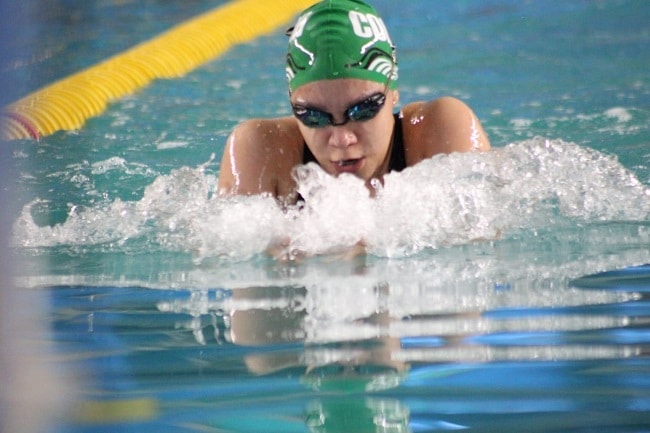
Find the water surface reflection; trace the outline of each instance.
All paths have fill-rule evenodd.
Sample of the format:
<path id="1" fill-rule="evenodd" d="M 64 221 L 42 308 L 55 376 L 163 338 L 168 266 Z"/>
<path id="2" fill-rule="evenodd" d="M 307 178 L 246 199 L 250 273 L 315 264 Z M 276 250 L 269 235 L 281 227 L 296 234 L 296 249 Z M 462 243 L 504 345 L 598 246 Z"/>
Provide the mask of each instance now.
<path id="1" fill-rule="evenodd" d="M 250 271 L 237 273 L 239 281 L 264 282 L 268 284 L 193 290 L 188 297 L 157 303 L 159 311 L 193 317 L 177 324 L 191 330 L 197 343 L 204 345 L 218 343 L 246 348 L 241 356 L 250 375 L 297 380 L 305 390 L 303 409 L 305 428 L 315 432 L 397 432 L 444 430 L 513 423 L 514 413 L 541 414 L 532 424 L 549 422 L 561 425 L 574 415 L 584 427 L 606 425 L 601 417 L 589 418 L 581 414 L 609 403 L 607 410 L 617 414 L 631 412 L 630 425 L 649 421 L 636 408 L 650 406 L 640 383 L 640 371 L 647 371 L 647 303 L 641 291 L 599 286 L 590 291 L 572 286 L 593 283 L 595 277 L 572 284 L 572 276 L 596 268 L 612 257 L 568 262 L 551 273 L 551 265 L 498 271 L 488 265 L 496 255 L 482 256 L 474 250 L 474 261 L 438 264 L 432 260 L 384 261 L 362 256 L 347 262 L 322 260 L 314 262 L 241 264 Z M 613 388 L 620 393 L 614 403 L 608 395 Z"/>

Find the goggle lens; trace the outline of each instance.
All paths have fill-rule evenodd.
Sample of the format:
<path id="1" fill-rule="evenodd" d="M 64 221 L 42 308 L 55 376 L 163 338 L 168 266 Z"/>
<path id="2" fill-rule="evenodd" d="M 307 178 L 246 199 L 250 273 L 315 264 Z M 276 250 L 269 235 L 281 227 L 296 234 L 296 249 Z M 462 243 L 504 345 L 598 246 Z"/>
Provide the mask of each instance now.
<path id="1" fill-rule="evenodd" d="M 313 108 L 296 105 L 292 106 L 293 112 L 296 118 L 307 127 L 315 128 L 324 127 L 329 125 L 338 126 L 348 123 L 350 120 L 363 122 L 374 118 L 384 106 L 386 98 L 385 93 L 377 93 L 362 101 L 353 105 L 346 110 L 344 121 L 340 123 L 334 123 L 333 117 L 330 113 Z"/>

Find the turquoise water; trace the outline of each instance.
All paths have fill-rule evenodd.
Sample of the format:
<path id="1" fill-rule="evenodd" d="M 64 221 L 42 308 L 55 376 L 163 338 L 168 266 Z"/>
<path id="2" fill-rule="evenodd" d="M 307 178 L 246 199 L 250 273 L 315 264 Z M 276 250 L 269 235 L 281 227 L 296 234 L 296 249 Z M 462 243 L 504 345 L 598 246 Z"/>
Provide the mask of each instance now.
<path id="1" fill-rule="evenodd" d="M 398 47 L 403 102 L 450 94 L 469 102 L 482 120 L 495 148 L 489 154 L 441 156 L 389 177 L 375 200 L 355 178 L 329 178 L 312 166 L 300 170 L 301 194 L 310 198 L 305 207 L 280 211 L 272 200 L 259 197 L 224 200 L 215 196 L 221 154 L 228 132 L 243 118 L 289 114 L 283 75 L 285 37 L 282 30 L 243 45 L 179 80 L 159 81 L 117 102 L 79 131 L 57 133 L 38 142 L 22 141 L 3 144 L 6 190 L 15 197 L 4 210 L 10 222 L 10 257 L 21 261 L 14 273 L 21 309 L 3 300 L 3 322 L 23 340 L 45 343 L 37 363 L 60 383 L 52 393 L 70 404 L 42 403 L 56 411 L 44 431 L 385 432 L 481 431 L 650 432 L 650 304 L 650 56 L 650 4 L 639 1 L 520 2 L 516 1 L 405 2 L 398 7 L 384 0 L 376 2 Z M 53 2 L 45 9 L 23 1 L 10 40 L 0 76 L 13 84 L 3 96 L 5 102 L 138 43 L 185 19 L 223 3 L 196 0 L 189 2 Z M 312 253 L 313 257 L 278 263 L 263 254 L 268 243 L 290 237 L 290 248 Z M 345 250 L 364 238 L 369 254 L 346 260 Z M 47 379 L 31 375 L 41 395 L 48 396 Z M 19 395 L 20 385 L 4 394 Z"/>

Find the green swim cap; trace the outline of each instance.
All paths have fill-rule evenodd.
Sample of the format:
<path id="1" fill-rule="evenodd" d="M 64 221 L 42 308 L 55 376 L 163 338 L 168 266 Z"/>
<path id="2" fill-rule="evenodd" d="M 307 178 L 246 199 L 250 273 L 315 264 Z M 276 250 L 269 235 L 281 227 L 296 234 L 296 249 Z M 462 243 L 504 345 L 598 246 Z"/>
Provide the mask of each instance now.
<path id="1" fill-rule="evenodd" d="M 386 84 L 390 78 L 390 88 L 396 88 L 398 72 L 395 49 L 384 23 L 373 7 L 360 0 L 324 0 L 304 11 L 299 17 L 294 27 L 290 29 L 286 73 L 290 92 L 307 83 L 321 80 L 347 78 L 354 78 L 373 81 Z"/>

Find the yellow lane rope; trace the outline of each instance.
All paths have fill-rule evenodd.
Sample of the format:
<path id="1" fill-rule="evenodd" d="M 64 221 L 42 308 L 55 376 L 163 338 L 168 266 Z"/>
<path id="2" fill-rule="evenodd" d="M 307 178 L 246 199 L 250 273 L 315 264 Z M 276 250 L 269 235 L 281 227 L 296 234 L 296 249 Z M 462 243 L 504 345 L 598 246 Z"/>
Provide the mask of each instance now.
<path id="1" fill-rule="evenodd" d="M 295 14 L 313 4 L 317 0 L 233 0 L 225 5 L 183 23 L 162 34 L 87 69 L 51 84 L 3 108 L 0 112 L 0 139 L 7 140 L 38 138 L 49 135 L 59 130 L 73 130 L 81 128 L 87 119 L 103 112 L 109 102 L 142 88 L 156 78 L 175 78 L 180 77 L 224 52 L 234 45 L 245 42 L 272 31 L 289 21 Z"/>
<path id="2" fill-rule="evenodd" d="M 147 398 L 136 398 L 134 399 L 113 400 L 105 401 L 82 401 L 75 409 L 73 415 L 74 421 L 78 423 L 91 424 L 108 424 L 122 422 L 142 422 L 154 419 L 159 413 L 159 402 L 155 400 Z"/>

